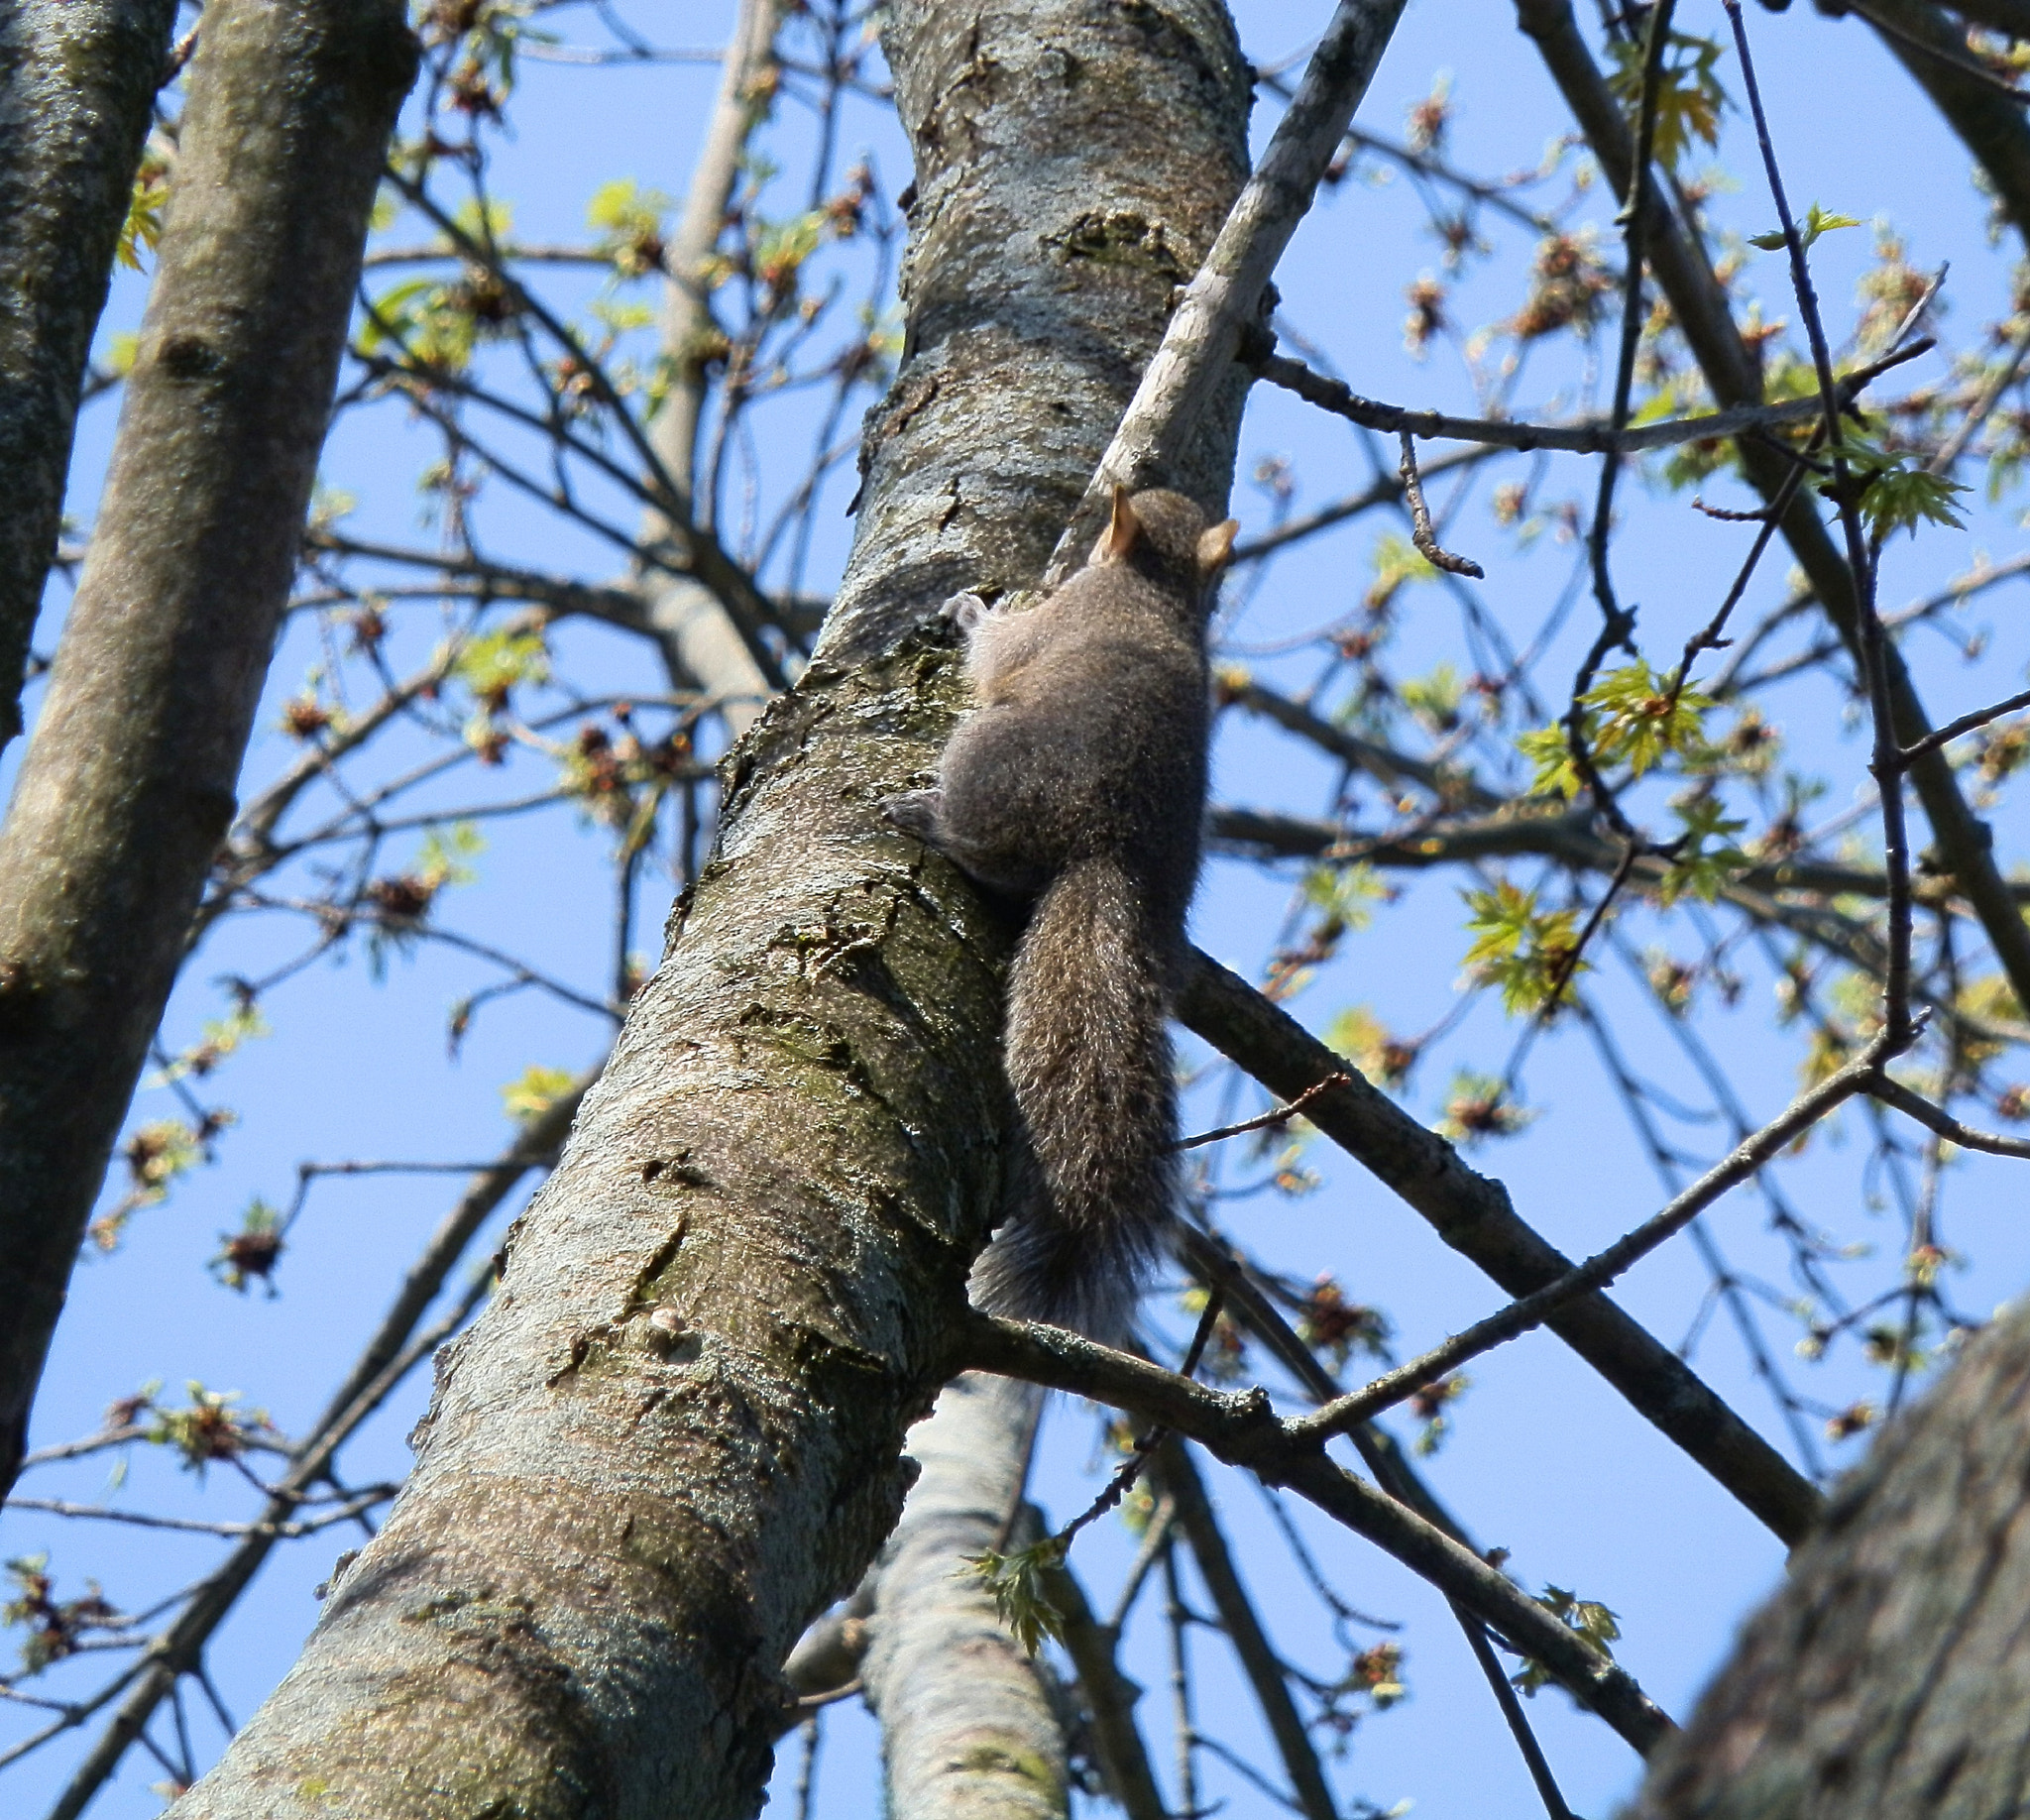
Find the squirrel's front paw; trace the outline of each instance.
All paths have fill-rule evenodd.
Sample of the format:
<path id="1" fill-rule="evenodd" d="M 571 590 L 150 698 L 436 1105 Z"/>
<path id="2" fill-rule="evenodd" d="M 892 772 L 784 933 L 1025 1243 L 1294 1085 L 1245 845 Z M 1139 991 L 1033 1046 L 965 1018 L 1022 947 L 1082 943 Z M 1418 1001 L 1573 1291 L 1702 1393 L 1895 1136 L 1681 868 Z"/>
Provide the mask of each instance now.
<path id="1" fill-rule="evenodd" d="M 940 608 L 940 616 L 956 626 L 961 633 L 969 635 L 982 620 L 990 616 L 993 610 L 984 598 L 975 592 L 965 591 L 950 596 Z"/>
<path id="2" fill-rule="evenodd" d="M 893 826 L 928 844 L 935 844 L 943 796 L 942 790 L 933 788 L 908 792 L 885 800 L 881 806 L 882 816 Z"/>

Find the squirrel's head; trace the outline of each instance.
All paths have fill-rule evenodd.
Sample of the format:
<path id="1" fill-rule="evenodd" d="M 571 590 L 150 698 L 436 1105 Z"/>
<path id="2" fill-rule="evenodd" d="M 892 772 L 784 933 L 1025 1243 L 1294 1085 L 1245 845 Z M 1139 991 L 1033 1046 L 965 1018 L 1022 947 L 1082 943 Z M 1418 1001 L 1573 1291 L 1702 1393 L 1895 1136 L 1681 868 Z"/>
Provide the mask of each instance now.
<path id="1" fill-rule="evenodd" d="M 1129 493 L 1125 488 L 1115 487 L 1109 524 L 1096 543 L 1090 560 L 1093 565 L 1125 563 L 1195 604 L 1208 597 L 1211 584 L 1228 560 L 1238 525 L 1232 518 L 1210 527 L 1201 509 L 1182 494 L 1160 489 Z"/>

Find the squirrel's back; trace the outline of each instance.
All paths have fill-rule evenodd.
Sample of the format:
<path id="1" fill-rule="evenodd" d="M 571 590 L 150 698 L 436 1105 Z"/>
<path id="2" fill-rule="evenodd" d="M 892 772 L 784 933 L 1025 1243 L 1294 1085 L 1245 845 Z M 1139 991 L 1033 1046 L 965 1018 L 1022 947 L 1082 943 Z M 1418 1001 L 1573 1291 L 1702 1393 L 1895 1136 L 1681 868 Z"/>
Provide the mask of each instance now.
<path id="1" fill-rule="evenodd" d="M 1170 994 L 1184 954 L 1185 913 L 1198 868 L 1209 723 L 1204 630 L 1211 583 L 1231 547 L 1232 521 L 1208 529 L 1199 508 L 1175 493 L 1116 494 L 1112 519 L 1088 566 L 1027 613 L 993 614 L 970 602 L 968 666 L 979 704 L 957 728 L 941 760 L 940 788 L 890 805 L 893 819 L 923 836 L 985 885 L 1035 902 L 1012 964 L 1004 1055 L 1019 1124 L 1010 1215 L 975 1271 L 974 1294 L 988 1310 L 1071 1325 L 1107 1341 L 1122 1337 L 1141 1284 L 1160 1250 L 1175 1205 L 1177 1107 L 1167 1024 Z"/>

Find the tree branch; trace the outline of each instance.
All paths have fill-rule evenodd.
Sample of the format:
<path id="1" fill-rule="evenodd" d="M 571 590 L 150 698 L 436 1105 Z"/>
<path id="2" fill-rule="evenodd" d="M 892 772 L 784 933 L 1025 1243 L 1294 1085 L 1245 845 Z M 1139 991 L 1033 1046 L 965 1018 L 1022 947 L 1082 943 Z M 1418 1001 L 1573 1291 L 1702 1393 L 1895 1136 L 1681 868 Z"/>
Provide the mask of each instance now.
<path id="1" fill-rule="evenodd" d="M 1515 1213 L 1501 1185 L 1466 1168 L 1449 1145 L 1406 1114 L 1280 1009 L 1228 970 L 1199 954 L 1178 1009 L 1181 1020 L 1272 1090 L 1289 1097 L 1336 1070 L 1350 1073 L 1350 1082 L 1322 1092 L 1305 1114 L 1313 1125 L 1352 1155 L 1427 1220 L 1446 1243 L 1471 1259 L 1514 1296 L 1544 1288 L 1574 1266 Z M 1811 1486 L 1682 1362 L 1606 1298 L 1595 1293 L 1565 1307 L 1547 1323 L 1636 1409 L 1789 1544 L 1798 1540 L 1816 1520 L 1821 1500 Z"/>
<path id="2" fill-rule="evenodd" d="M 1752 1176 L 1788 1144 L 1858 1092 L 1881 1095 L 1881 1069 L 1894 1053 L 1885 1031 L 1859 1056 L 1805 1093 L 1649 1219 L 1559 1279 L 1457 1334 L 1413 1360 L 1302 1420 L 1293 1429 L 1330 1437 L 1376 1416 L 1449 1374 L 1460 1365 L 1539 1325 L 1576 1297 L 1602 1289 L 1684 1227 L 1733 1188 Z M 2014 1154 L 2030 1155 L 2028 1144 Z"/>
<path id="3" fill-rule="evenodd" d="M 1226 1462 L 1253 1472 L 1269 1484 L 1287 1486 L 1391 1555 L 1496 1629 L 1513 1648 L 1543 1662 L 1552 1674 L 1639 1753 L 1646 1754 L 1673 1729 L 1669 1719 L 1623 1669 L 1479 1557 L 1404 1505 L 1339 1467 L 1314 1445 L 1292 1443 L 1263 1392 L 1225 1393 L 1206 1390 L 1182 1377 L 1063 1330 L 975 1314 L 965 1326 L 961 1343 L 965 1364 L 1131 1409 L 1198 1441 Z"/>
<path id="4" fill-rule="evenodd" d="M 1179 300 L 1168 327 L 1053 557 L 1045 585 L 1061 580 L 1081 556 L 1114 486 L 1140 487 L 1169 481 L 1215 391 L 1224 383 L 1246 330 L 1256 325 L 1271 275 L 1332 160 L 1402 13 L 1404 0 L 1340 0 L 1287 111 L 1222 227 L 1205 261 Z"/>
<path id="5" fill-rule="evenodd" d="M 1910 773 L 1945 866 L 1955 873 L 2020 1002 L 2030 1004 L 2030 933 L 1994 859 L 1990 832 L 1968 807 L 1950 764 L 1937 751 L 1914 764 Z M 1649 259 L 1679 326 L 1716 398 L 1724 405 L 1760 402 L 1761 377 L 1757 360 L 1743 340 L 1702 249 L 1681 234 L 1651 187 L 1654 212 L 1645 236 Z M 1517 0 L 1519 24 L 1533 41 L 1617 194 L 1627 194 L 1634 155 L 1623 116 L 1592 58 L 1567 0 Z M 1855 581 L 1808 498 L 1799 495 L 1782 515 L 1781 529 L 1819 600 L 1858 664 L 1861 659 L 1861 629 Z M 1882 657 L 1897 738 L 1906 745 L 1918 742 L 1931 728 L 1898 650 L 1889 643 Z M 1775 500 L 1792 470 L 1789 459 L 1751 439 L 1739 444 L 1745 474 L 1765 500 Z"/>
<path id="6" fill-rule="evenodd" d="M 1770 404 L 1741 405 L 1723 411 L 1617 429 L 1611 419 L 1588 419 L 1568 426 L 1461 417 L 1381 402 L 1356 395 L 1342 382 L 1319 375 L 1297 360 L 1272 354 L 1252 364 L 1259 377 L 1358 425 L 1384 433 L 1465 441 L 1523 452 L 1541 449 L 1595 455 L 1635 453 L 1690 442 L 1734 438 L 1751 431 L 1810 421 L 1822 413 L 1817 396 Z M 1927 337 L 1840 379 L 1842 400 L 1851 402 L 1879 376 L 1931 350 L 1936 344 Z"/>
<path id="7" fill-rule="evenodd" d="M 1289 1690 L 1287 1670 L 1265 1632 L 1237 1572 L 1232 1555 L 1186 1447 L 1174 1437 L 1159 1447 L 1154 1464 L 1157 1483 L 1176 1503 L 1178 1525 L 1188 1543 L 1206 1589 L 1254 1694 L 1305 1820 L 1337 1820 L 1337 1808 L 1316 1753 Z"/>
<path id="8" fill-rule="evenodd" d="M 0 20 L 0 87 L 4 87 L 6 142 L 0 153 L 0 473 L 8 477 L 8 509 L 0 520 L 0 750 L 22 730 L 19 698 L 30 641 L 57 538 L 75 418 L 93 335 L 104 301 L 177 9 L 172 0 L 69 0 L 61 6 L 11 6 Z"/>

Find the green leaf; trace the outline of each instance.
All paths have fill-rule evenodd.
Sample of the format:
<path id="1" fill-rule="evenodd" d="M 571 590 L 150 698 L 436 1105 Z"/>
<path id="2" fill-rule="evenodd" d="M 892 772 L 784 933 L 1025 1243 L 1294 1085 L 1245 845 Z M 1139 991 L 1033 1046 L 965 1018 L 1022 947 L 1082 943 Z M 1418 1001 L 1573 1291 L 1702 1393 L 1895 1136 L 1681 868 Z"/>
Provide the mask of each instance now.
<path id="1" fill-rule="evenodd" d="M 1535 1112 L 1515 1102 L 1502 1079 L 1463 1070 L 1455 1074 L 1447 1093 L 1445 1115 L 1437 1129 L 1450 1141 L 1470 1144 L 1483 1138 L 1512 1136 L 1533 1120 Z"/>
<path id="2" fill-rule="evenodd" d="M 514 686 L 542 683 L 549 677 L 548 649 L 541 632 L 510 625 L 473 638 L 460 650 L 451 671 L 482 703 L 498 709 Z"/>
<path id="3" fill-rule="evenodd" d="M 411 869 L 414 875 L 425 882 L 432 893 L 448 885 L 464 885 L 474 881 L 478 874 L 469 861 L 486 850 L 486 838 L 473 823 L 461 821 L 445 827 L 432 827 L 425 832 Z"/>
<path id="4" fill-rule="evenodd" d="M 1575 1632 L 1612 1659 L 1611 1644 L 1620 1640 L 1622 1634 L 1617 1615 L 1601 1603 L 1582 1599 L 1568 1590 L 1548 1585 L 1544 1594 L 1536 1602 L 1561 1620 L 1567 1628 Z M 1511 1682 L 1528 1696 L 1551 1682 L 1552 1676 L 1540 1661 L 1530 1657 Z"/>
<path id="5" fill-rule="evenodd" d="M 1956 507 L 1956 496 L 1971 490 L 1967 486 L 1922 467 L 1912 451 L 1888 451 L 1861 438 L 1851 437 L 1832 452 L 1848 468 L 1849 488 L 1858 496 L 1861 515 L 1871 535 L 1884 541 L 1898 529 L 1914 531 L 1924 521 L 1965 529 Z M 1837 502 L 1843 498 L 1837 480 L 1819 484 L 1819 492 Z"/>
<path id="6" fill-rule="evenodd" d="M 1808 251 L 1823 234 L 1831 231 L 1863 225 L 1858 218 L 1822 210 L 1814 201 L 1809 207 L 1804 221 L 1799 227 L 1799 237 L 1803 250 Z M 1786 238 L 1781 228 L 1748 238 L 1749 244 L 1763 250 L 1778 251 L 1786 247 Z"/>
<path id="7" fill-rule="evenodd" d="M 1044 1638 L 1063 1639 L 1065 1619 L 1048 1594 L 1044 1578 L 1063 1564 L 1065 1549 L 1060 1539 L 1052 1536 L 1028 1547 L 1005 1555 L 990 1549 L 966 1558 L 967 1566 L 993 1596 L 999 1618 L 1032 1656 L 1036 1653 Z"/>
<path id="8" fill-rule="evenodd" d="M 1568 799 L 1575 798 L 1581 787 L 1581 780 L 1574 764 L 1565 730 L 1559 725 L 1524 732 L 1517 739 L 1518 748 L 1533 765 L 1531 792 L 1538 795 L 1558 794 Z"/>
<path id="9" fill-rule="evenodd" d="M 1358 931 L 1366 929 L 1372 921 L 1372 905 L 1389 900 L 1390 890 L 1372 866 L 1362 862 L 1346 866 L 1316 866 L 1306 873 L 1301 890 L 1307 902 L 1347 930 Z"/>
<path id="10" fill-rule="evenodd" d="M 143 269 L 142 254 L 158 248 L 169 191 L 169 163 L 166 155 L 153 145 L 144 152 L 134 179 L 129 207 L 116 244 L 117 263 L 137 272 Z"/>
<path id="11" fill-rule="evenodd" d="M 1580 700 L 1585 743 L 1598 770 L 1626 765 L 1632 779 L 1639 777 L 1666 756 L 1696 759 L 1705 749 L 1701 717 L 1714 704 L 1711 697 L 1687 684 L 1673 696 L 1666 680 L 1656 675 L 1644 659 L 1603 673 Z M 1520 735 L 1517 747 L 1533 763 L 1532 792 L 1575 797 L 1581 786 L 1564 726 L 1554 725 Z"/>
<path id="12" fill-rule="evenodd" d="M 505 1109 L 509 1117 L 521 1124 L 530 1123 L 547 1111 L 571 1086 L 575 1078 L 568 1070 L 530 1065 L 521 1076 L 501 1088 Z"/>
<path id="13" fill-rule="evenodd" d="M 817 250 L 828 218 L 822 210 L 812 210 L 781 223 L 762 225 L 756 236 L 751 256 L 752 270 L 763 284 L 780 293 L 792 288 L 800 266 Z"/>
<path id="14" fill-rule="evenodd" d="M 1674 807 L 1684 830 L 1682 847 L 1658 887 L 1659 900 L 1667 907 L 1687 893 L 1711 904 L 1721 888 L 1749 861 L 1733 841 L 1748 826 L 1744 820 L 1728 817 L 1724 803 L 1714 794 L 1704 793 Z"/>
<path id="15" fill-rule="evenodd" d="M 640 278 L 660 265 L 664 251 L 664 220 L 673 205 L 670 197 L 656 189 L 642 189 L 632 177 L 613 180 L 597 189 L 587 207 L 588 223 L 601 232 L 600 245 L 621 279 Z"/>
<path id="16" fill-rule="evenodd" d="M 1376 578 L 1365 598 L 1365 604 L 1372 610 L 1378 611 L 1386 606 L 1400 588 L 1409 583 L 1435 581 L 1438 572 L 1414 547 L 1409 538 L 1391 531 L 1378 538 L 1371 559 Z"/>
<path id="17" fill-rule="evenodd" d="M 1713 699 L 1688 685 L 1680 689 L 1672 700 L 1667 682 L 1655 674 L 1644 659 L 1633 663 L 1604 673 L 1580 700 L 1596 714 L 1588 739 L 1597 765 L 1628 764 L 1632 777 L 1639 777 L 1667 754 L 1694 754 L 1703 743 L 1700 718 Z"/>
<path id="18" fill-rule="evenodd" d="M 1500 879 L 1491 890 L 1462 893 L 1471 914 L 1468 927 L 1477 935 L 1466 956 L 1466 965 L 1479 981 L 1501 988 L 1505 1010 L 1512 1014 L 1539 1010 L 1548 999 L 1553 983 L 1589 969 L 1582 960 L 1573 967 L 1571 958 L 1576 939 L 1576 911 L 1539 911 L 1534 894 Z"/>
<path id="19" fill-rule="evenodd" d="M 1457 725 L 1459 708 L 1465 696 L 1465 683 L 1450 663 L 1441 661 L 1425 676 L 1406 678 L 1398 686 L 1399 699 L 1421 720 L 1438 732 L 1448 732 Z"/>
<path id="20" fill-rule="evenodd" d="M 1694 139 L 1716 148 L 1721 116 L 1731 102 L 1715 71 L 1723 48 L 1711 39 L 1672 32 L 1665 50 L 1656 91 L 1653 146 L 1656 159 L 1671 171 Z M 1626 113 L 1633 134 L 1637 127 L 1643 89 L 1645 45 L 1639 38 L 1613 42 L 1607 48 L 1616 64 L 1607 81 Z"/>

